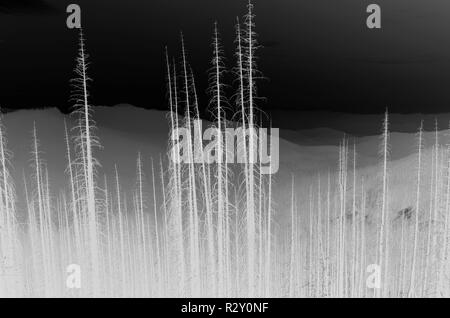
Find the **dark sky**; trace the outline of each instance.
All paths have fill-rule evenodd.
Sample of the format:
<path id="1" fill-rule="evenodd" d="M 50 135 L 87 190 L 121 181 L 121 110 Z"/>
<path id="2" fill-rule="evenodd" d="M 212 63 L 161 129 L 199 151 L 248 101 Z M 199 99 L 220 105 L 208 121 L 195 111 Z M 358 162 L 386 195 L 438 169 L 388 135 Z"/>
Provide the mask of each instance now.
<path id="1" fill-rule="evenodd" d="M 261 84 L 260 93 L 268 100 L 260 106 L 269 112 L 273 110 L 322 110 L 361 113 L 383 112 L 387 106 L 391 112 L 447 112 L 450 108 L 450 2 L 446 0 L 254 0 L 257 29 L 260 41 L 265 47 L 259 51 L 259 66 L 268 80 Z M 212 52 L 210 45 L 214 20 L 218 21 L 229 66 L 234 64 L 234 20 L 245 13 L 246 0 L 111 0 L 107 1 L 85 0 L 0 0 L 0 106 L 10 109 L 42 107 L 57 107 L 63 110 L 69 107 L 69 85 L 77 48 L 77 32 L 66 28 L 66 5 L 74 2 L 81 5 L 88 49 L 91 56 L 92 103 L 96 105 L 113 105 L 126 102 L 140 107 L 162 109 L 166 107 L 165 90 L 164 47 L 167 44 L 172 55 L 179 54 L 179 31 L 184 31 L 190 62 L 196 74 L 199 89 L 206 90 L 207 74 Z M 367 5 L 374 2 L 382 7 L 382 30 L 370 30 L 365 26 Z M 202 94 L 202 103 L 206 105 L 206 95 Z"/>

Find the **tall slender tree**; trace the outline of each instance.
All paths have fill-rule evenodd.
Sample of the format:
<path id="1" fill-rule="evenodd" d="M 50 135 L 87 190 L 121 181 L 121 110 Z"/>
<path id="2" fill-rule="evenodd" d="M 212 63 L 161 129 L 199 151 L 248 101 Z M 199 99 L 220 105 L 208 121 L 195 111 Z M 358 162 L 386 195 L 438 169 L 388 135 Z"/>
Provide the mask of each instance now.
<path id="1" fill-rule="evenodd" d="M 82 27 L 80 28 L 79 35 L 79 46 L 78 55 L 76 59 L 75 77 L 72 81 L 73 88 L 72 99 L 75 103 L 76 112 L 79 116 L 79 123 L 78 128 L 80 132 L 78 142 L 78 147 L 81 148 L 82 158 L 82 170 L 84 175 L 85 183 L 84 188 L 86 196 L 85 201 L 88 219 L 89 237 L 89 246 L 92 271 L 93 290 L 92 291 L 94 296 L 98 295 L 100 287 L 99 275 L 100 271 L 100 266 L 99 257 L 100 253 L 98 232 L 99 232 L 97 209 L 95 176 L 96 172 L 96 161 L 93 155 L 94 148 L 99 145 L 96 137 L 94 134 L 95 124 L 92 117 L 92 108 L 89 102 L 89 92 L 88 90 L 91 79 L 88 75 L 89 57 L 86 51 L 86 46 Z"/>

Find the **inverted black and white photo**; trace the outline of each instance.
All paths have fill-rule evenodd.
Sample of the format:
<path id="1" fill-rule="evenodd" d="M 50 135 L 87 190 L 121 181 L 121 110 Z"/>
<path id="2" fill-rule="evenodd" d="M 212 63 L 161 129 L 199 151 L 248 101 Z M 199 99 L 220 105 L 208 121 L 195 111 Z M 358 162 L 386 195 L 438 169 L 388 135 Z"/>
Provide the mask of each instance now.
<path id="1" fill-rule="evenodd" d="M 0 0 L 0 298 L 162 298 L 197 299 L 175 309 L 180 312 L 263 312 L 272 305 L 256 300 L 279 298 L 450 298 L 450 41 L 450 2 L 442 0 L 338 0 L 155 0 L 149 1 L 127 0 Z M 252 303 L 207 307 L 205 299 L 252 299 Z"/>

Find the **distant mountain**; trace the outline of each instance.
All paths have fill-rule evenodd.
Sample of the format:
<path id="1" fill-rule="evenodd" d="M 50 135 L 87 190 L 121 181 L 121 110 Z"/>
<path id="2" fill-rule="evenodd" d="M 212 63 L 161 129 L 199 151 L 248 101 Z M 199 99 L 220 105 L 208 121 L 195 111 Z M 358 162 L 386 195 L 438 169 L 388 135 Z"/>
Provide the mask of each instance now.
<path id="1" fill-rule="evenodd" d="M 381 130 L 381 124 L 383 120 L 384 114 L 359 114 L 331 112 L 310 112 L 291 110 L 288 111 L 280 109 L 271 111 L 271 119 L 273 123 L 284 130 L 291 130 L 296 131 L 322 128 L 336 130 L 350 135 L 363 136 L 378 135 Z M 440 130 L 449 128 L 450 118 L 450 113 L 444 113 L 440 114 L 389 114 L 390 124 L 390 129 L 392 132 L 413 133 L 417 131 L 423 120 L 424 130 L 429 131 L 435 130 L 436 121 Z"/>
<path id="2" fill-rule="evenodd" d="M 116 164 L 118 169 L 124 189 L 134 189 L 136 182 L 136 160 L 139 151 L 144 161 L 144 170 L 148 174 L 151 170 L 151 158 L 158 165 L 161 156 L 165 161 L 168 147 L 169 125 L 166 112 L 136 108 L 129 105 L 121 105 L 114 107 L 95 107 L 94 118 L 97 124 L 96 132 L 102 145 L 102 149 L 96 149 L 94 155 L 100 161 L 99 178 L 103 180 L 104 175 L 113 176 Z M 52 190 L 55 194 L 67 185 L 68 179 L 65 173 L 67 166 L 64 124 L 64 118 L 69 128 L 76 126 L 76 116 L 64 116 L 54 108 L 44 110 L 22 110 L 4 115 L 3 121 L 8 141 L 8 148 L 13 156 L 11 162 L 19 200 L 23 194 L 23 173 L 30 178 L 31 172 L 32 128 L 36 125 L 40 146 L 41 156 L 48 167 Z M 329 171 L 332 175 L 337 169 L 339 158 L 339 144 L 345 134 L 333 128 L 280 130 L 280 171 L 275 175 L 276 191 L 280 197 L 281 205 L 290 202 L 288 197 L 291 175 L 297 176 L 298 183 L 305 187 L 318 175 L 325 176 Z M 397 185 L 392 191 L 413 193 L 415 164 L 417 145 L 416 133 L 393 132 L 390 136 L 390 165 L 394 181 Z M 378 135 L 360 137 L 347 135 L 350 149 L 356 144 L 358 174 L 367 176 L 367 187 L 378 191 L 377 177 L 380 171 L 380 156 L 379 151 L 380 139 Z M 354 126 L 381 126 L 381 117 L 357 115 L 352 121 L 350 115 L 341 117 L 341 121 L 355 122 Z M 416 121 L 420 122 L 418 115 L 392 115 L 394 122 L 401 119 L 405 122 L 403 127 L 413 127 Z M 435 132 L 425 132 L 424 137 L 424 157 L 430 156 L 430 147 L 434 144 Z M 442 145 L 449 144 L 448 131 L 440 131 L 438 136 Z M 402 198 L 409 202 L 399 203 L 399 207 L 412 203 L 404 194 Z M 401 126 L 400 122 L 392 125 L 394 129 Z"/>

